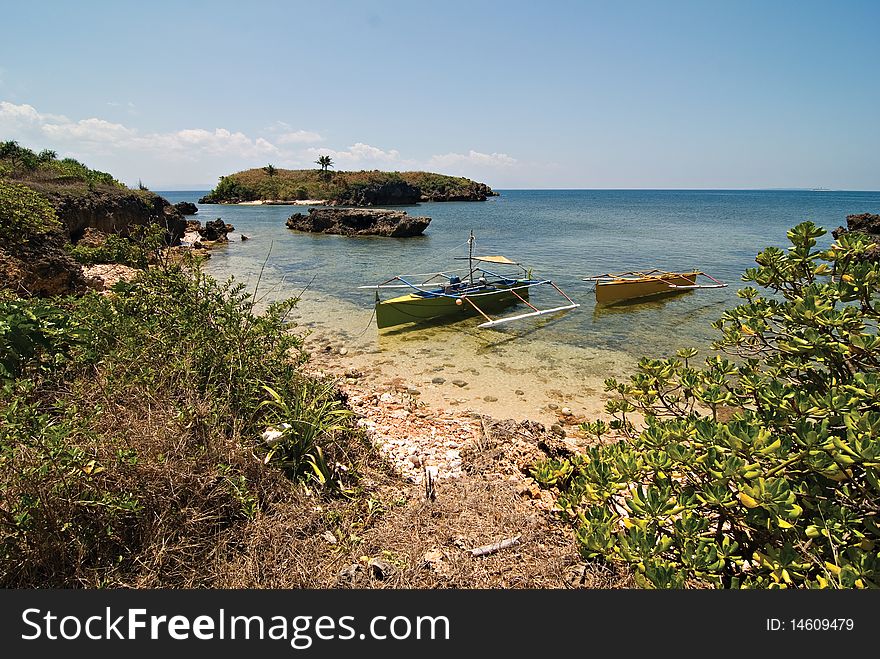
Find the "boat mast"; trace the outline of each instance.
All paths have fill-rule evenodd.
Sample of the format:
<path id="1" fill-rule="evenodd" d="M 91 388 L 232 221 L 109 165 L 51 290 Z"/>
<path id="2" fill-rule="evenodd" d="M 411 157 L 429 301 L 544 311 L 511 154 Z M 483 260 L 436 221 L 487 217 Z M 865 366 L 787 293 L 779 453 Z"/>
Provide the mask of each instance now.
<path id="1" fill-rule="evenodd" d="M 471 229 L 470 236 L 468 241 L 469 247 L 469 281 L 472 286 L 474 282 L 473 277 L 473 272 L 474 272 L 472 263 L 474 238 L 473 232 Z"/>

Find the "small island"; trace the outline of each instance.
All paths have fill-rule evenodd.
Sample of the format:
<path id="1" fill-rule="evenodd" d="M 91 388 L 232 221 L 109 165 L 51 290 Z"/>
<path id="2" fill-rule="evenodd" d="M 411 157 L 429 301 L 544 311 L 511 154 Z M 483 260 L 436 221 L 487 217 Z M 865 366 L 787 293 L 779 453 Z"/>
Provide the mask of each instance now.
<path id="1" fill-rule="evenodd" d="M 199 200 L 199 203 L 285 203 L 293 205 L 304 201 L 322 205 L 365 206 L 407 205 L 430 201 L 483 201 L 498 194 L 488 185 L 465 178 L 427 172 L 340 171 L 334 172 L 328 169 L 296 170 L 280 169 L 270 166 L 246 170 L 222 177 L 215 188 Z"/>

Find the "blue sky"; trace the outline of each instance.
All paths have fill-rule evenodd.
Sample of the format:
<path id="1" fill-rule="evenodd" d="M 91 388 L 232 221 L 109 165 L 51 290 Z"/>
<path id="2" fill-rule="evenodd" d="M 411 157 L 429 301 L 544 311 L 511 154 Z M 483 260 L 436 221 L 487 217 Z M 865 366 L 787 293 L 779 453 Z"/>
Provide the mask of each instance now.
<path id="1" fill-rule="evenodd" d="M 0 44 L 0 138 L 73 156 L 133 184 L 140 179 L 152 189 L 199 189 L 213 186 L 220 175 L 254 166 L 311 167 L 317 155 L 330 154 L 339 169 L 427 169 L 476 178 L 498 188 L 726 188 L 819 187 L 880 190 L 880 74 L 876 49 L 880 2 L 455 2 L 218 2 L 111 1 L 5 3 L 2 12 L 7 29 Z"/>

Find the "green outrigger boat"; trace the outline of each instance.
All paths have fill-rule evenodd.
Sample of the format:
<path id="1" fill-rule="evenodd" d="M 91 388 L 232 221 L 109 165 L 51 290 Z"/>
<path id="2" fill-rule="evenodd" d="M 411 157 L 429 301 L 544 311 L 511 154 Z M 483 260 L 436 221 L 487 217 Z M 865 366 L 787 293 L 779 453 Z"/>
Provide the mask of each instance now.
<path id="1" fill-rule="evenodd" d="M 477 327 L 488 328 L 516 320 L 569 310 L 579 306 L 551 281 L 534 279 L 522 265 L 502 256 L 473 256 L 474 236 L 470 234 L 468 259 L 469 265 L 468 272 L 463 276 L 448 272 L 430 273 L 426 275 L 398 275 L 378 285 L 359 288 L 376 290 L 375 316 L 378 328 L 382 329 L 412 323 L 441 320 L 454 321 L 480 314 L 486 320 Z M 529 301 L 529 289 L 539 286 L 550 286 L 566 299 L 567 304 L 547 309 L 539 309 Z M 494 319 L 491 314 L 517 304 L 523 304 L 530 308 L 531 312 Z M 380 299 L 379 290 L 408 289 L 408 293 L 385 300 Z M 522 273 L 508 274 L 494 272 L 497 266 L 518 268 Z"/>

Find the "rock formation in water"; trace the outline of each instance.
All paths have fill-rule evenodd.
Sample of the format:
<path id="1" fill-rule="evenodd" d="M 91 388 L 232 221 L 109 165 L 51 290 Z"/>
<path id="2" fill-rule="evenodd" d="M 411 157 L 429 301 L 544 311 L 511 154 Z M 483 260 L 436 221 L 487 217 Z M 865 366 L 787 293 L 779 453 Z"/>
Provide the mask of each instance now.
<path id="1" fill-rule="evenodd" d="M 190 202 L 184 202 L 186 201 L 174 204 L 174 208 L 182 215 L 193 215 L 197 213 L 198 209 L 196 205 Z"/>
<path id="2" fill-rule="evenodd" d="M 874 244 L 865 255 L 866 259 L 874 261 L 880 261 L 880 215 L 867 213 L 857 214 L 847 216 L 847 228 L 840 226 L 832 232 L 833 237 L 836 239 L 845 234 L 853 233 L 863 235 L 869 238 Z"/>
<path id="3" fill-rule="evenodd" d="M 225 223 L 220 217 L 215 220 L 206 222 L 205 226 L 196 229 L 203 241 L 222 242 L 228 241 L 227 234 L 234 231 L 234 226 L 230 224 Z"/>
<path id="4" fill-rule="evenodd" d="M 386 181 L 350 185 L 336 194 L 334 198 L 328 202 L 333 205 L 356 206 L 399 205 L 411 205 L 416 203 L 422 198 L 420 189 L 403 181 Z"/>
<path id="5" fill-rule="evenodd" d="M 839 227 L 832 232 L 835 239 L 846 233 L 852 232 L 859 233 L 874 237 L 880 241 L 880 215 L 867 213 L 852 215 L 847 216 L 847 227 Z"/>
<path id="6" fill-rule="evenodd" d="M 286 224 L 288 228 L 301 231 L 356 236 L 372 235 L 391 237 L 408 237 L 421 235 L 430 223 L 431 217 L 409 217 L 406 212 L 383 209 L 323 208 L 311 208 L 307 215 L 299 213 L 291 215 Z"/>

